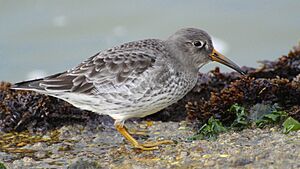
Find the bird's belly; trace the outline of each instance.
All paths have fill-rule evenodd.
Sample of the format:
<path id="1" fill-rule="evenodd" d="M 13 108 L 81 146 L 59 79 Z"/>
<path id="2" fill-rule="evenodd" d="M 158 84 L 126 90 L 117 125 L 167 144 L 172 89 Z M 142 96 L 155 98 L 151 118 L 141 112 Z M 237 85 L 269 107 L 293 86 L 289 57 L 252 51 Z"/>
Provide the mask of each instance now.
<path id="1" fill-rule="evenodd" d="M 161 98 L 157 97 L 150 98 L 146 100 L 138 102 L 127 107 L 119 107 L 118 111 L 110 110 L 109 109 L 107 113 L 104 114 L 108 114 L 115 119 L 121 120 L 125 120 L 134 117 L 144 117 L 148 115 L 153 114 L 159 111 L 176 102 L 181 98 L 172 98 L 169 96 L 162 96 Z"/>
<path id="2" fill-rule="evenodd" d="M 136 102 L 131 104 L 126 107 L 119 107 L 118 111 L 112 111 L 105 113 L 108 114 L 115 119 L 121 120 L 125 120 L 134 117 L 144 117 L 148 115 L 153 114 L 175 103 L 186 95 L 186 93 L 192 89 L 193 85 L 177 85 L 179 86 L 174 86 L 170 88 L 165 88 L 157 93 L 153 92 L 153 94 L 136 101 Z"/>
<path id="3" fill-rule="evenodd" d="M 101 94 L 90 96 L 92 95 L 84 95 L 80 96 L 77 94 L 73 96 L 71 92 L 69 96 L 60 97 L 75 106 L 82 109 L 92 111 L 99 114 L 104 114 L 108 115 L 117 120 L 122 121 L 134 117 L 143 117 L 157 112 L 176 102 L 185 96 L 187 92 L 191 90 L 196 82 L 189 83 L 182 81 L 178 82 L 172 81 L 167 84 L 169 85 L 154 90 L 150 90 L 148 94 L 143 94 L 138 98 L 133 95 L 121 94 L 107 94 L 105 95 Z"/>

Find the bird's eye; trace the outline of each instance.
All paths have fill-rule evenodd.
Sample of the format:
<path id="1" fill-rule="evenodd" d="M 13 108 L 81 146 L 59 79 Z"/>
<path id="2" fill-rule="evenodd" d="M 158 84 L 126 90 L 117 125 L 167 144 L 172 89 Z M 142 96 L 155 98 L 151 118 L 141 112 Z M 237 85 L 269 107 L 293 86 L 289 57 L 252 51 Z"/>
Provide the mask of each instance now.
<path id="1" fill-rule="evenodd" d="M 198 48 L 203 48 L 201 47 L 205 46 L 205 43 L 201 41 L 195 41 L 194 40 L 193 45 Z"/>

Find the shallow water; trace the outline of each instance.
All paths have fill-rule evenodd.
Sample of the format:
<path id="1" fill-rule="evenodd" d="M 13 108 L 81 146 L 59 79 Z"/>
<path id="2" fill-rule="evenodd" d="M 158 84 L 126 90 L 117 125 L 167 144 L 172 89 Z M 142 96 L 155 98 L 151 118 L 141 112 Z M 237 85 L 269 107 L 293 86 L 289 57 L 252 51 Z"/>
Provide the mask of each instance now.
<path id="1" fill-rule="evenodd" d="M 0 80 L 11 81 L 18 81 L 42 75 L 54 73 L 68 69 L 102 49 L 124 42 L 146 38 L 166 38 L 179 28 L 191 26 L 205 29 L 218 40 L 217 47 L 224 52 L 227 56 L 240 65 L 257 66 L 256 60 L 273 60 L 289 51 L 300 39 L 300 14 L 298 9 L 300 1 L 288 0 L 284 1 L 276 0 L 255 0 L 247 2 L 235 0 L 226 1 L 215 0 L 202 2 L 196 0 L 183 3 L 183 1 L 175 0 L 160 1 L 156 0 L 139 1 L 135 0 L 127 1 L 91 1 L 87 2 L 70 0 L 60 1 L 39 1 L 35 0 L 21 1 L 8 1 L 0 0 Z M 203 72 L 212 67 L 220 64 L 211 64 L 204 67 Z M 225 71 L 231 70 L 221 67 Z"/>

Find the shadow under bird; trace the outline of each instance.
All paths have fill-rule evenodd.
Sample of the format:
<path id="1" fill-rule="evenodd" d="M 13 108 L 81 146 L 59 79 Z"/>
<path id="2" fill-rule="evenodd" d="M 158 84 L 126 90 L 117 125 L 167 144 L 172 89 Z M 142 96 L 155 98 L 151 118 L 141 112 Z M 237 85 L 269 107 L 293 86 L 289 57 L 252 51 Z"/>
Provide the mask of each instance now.
<path id="1" fill-rule="evenodd" d="M 211 61 L 216 61 L 228 66 L 242 74 L 245 74 L 237 65 L 221 54 L 214 49 L 211 38 L 205 31 L 194 28 L 184 28 L 179 30 L 165 40 L 155 39 L 148 39 L 130 42 L 101 51 L 75 67 L 64 72 L 48 76 L 44 78 L 17 83 L 11 88 L 19 90 L 30 90 L 62 99 L 81 109 L 88 110 L 100 114 L 105 114 L 111 116 L 115 121 L 115 128 L 136 148 L 144 150 L 152 150 L 157 149 L 159 144 L 167 144 L 173 142 L 168 140 L 151 143 L 140 143 L 132 137 L 124 126 L 125 120 L 135 117 L 143 117 L 155 113 L 176 102 L 182 98 L 196 85 L 199 69 L 205 64 Z"/>

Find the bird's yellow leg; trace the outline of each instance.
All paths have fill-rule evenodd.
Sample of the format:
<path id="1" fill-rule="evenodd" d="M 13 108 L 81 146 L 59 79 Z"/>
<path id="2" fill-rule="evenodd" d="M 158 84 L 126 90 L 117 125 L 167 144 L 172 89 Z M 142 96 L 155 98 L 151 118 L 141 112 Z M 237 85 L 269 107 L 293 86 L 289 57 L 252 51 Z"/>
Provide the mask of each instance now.
<path id="1" fill-rule="evenodd" d="M 154 150 L 159 148 L 157 147 L 145 147 L 137 142 L 137 140 L 132 137 L 128 132 L 124 126 L 120 124 L 115 124 L 115 126 L 118 132 L 122 134 L 134 147 L 142 150 Z"/>
<path id="2" fill-rule="evenodd" d="M 170 144 L 174 142 L 168 140 L 156 142 L 155 143 L 151 143 L 141 144 L 135 139 L 131 136 L 123 125 L 119 124 L 115 124 L 115 126 L 118 132 L 122 134 L 134 147 L 139 149 L 148 151 L 151 150 L 155 150 L 159 148 L 156 146 L 163 144 Z"/>

